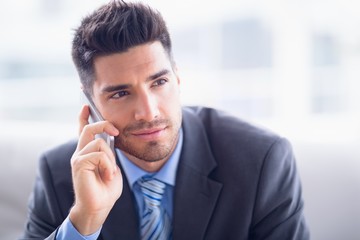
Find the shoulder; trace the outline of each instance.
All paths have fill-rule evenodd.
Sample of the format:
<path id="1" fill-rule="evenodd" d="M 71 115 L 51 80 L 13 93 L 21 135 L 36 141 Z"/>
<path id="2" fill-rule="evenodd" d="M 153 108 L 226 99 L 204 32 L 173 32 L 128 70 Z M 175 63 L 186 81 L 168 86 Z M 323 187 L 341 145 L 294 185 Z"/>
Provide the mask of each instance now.
<path id="1" fill-rule="evenodd" d="M 64 156 L 70 156 L 71 157 L 75 150 L 77 146 L 77 139 L 72 139 L 67 142 L 60 144 L 44 152 L 44 155 L 52 159 L 55 158 L 55 159 L 60 158 L 64 158 Z"/>
<path id="2" fill-rule="evenodd" d="M 269 162 L 276 165 L 281 163 L 283 156 L 292 156 L 292 147 L 288 140 L 269 130 L 255 125 L 241 119 L 223 111 L 210 108 L 200 107 L 186 107 L 183 109 L 184 125 L 195 125 L 203 130 L 204 136 L 203 140 L 206 141 L 213 156 L 219 168 L 247 169 L 250 172 L 259 174 L 267 158 Z"/>
<path id="3" fill-rule="evenodd" d="M 28 222 L 31 232 L 38 234 L 46 229 L 47 232 L 52 232 L 62 223 L 74 201 L 74 195 L 72 189 L 71 167 L 70 162 L 71 157 L 76 147 L 76 140 L 73 140 L 50 149 L 43 153 L 39 160 L 37 173 L 32 194 L 29 203 L 29 218 Z"/>
<path id="4" fill-rule="evenodd" d="M 59 145 L 44 152 L 40 159 L 39 165 L 40 173 L 43 177 L 47 178 L 51 176 L 54 179 L 66 177 L 64 178 L 68 179 L 71 174 L 71 166 L 70 161 L 73 154 L 76 148 L 77 144 L 77 140 L 74 139 Z"/>
<path id="5" fill-rule="evenodd" d="M 268 147 L 278 141 L 282 141 L 279 135 L 267 129 L 255 125 L 223 111 L 211 108 L 201 107 L 183 107 L 184 118 L 184 122 L 188 122 L 191 124 L 195 122 L 200 123 L 203 127 L 210 142 L 214 144 L 220 144 L 228 146 L 241 144 L 241 146 L 248 148 L 254 145 Z"/>

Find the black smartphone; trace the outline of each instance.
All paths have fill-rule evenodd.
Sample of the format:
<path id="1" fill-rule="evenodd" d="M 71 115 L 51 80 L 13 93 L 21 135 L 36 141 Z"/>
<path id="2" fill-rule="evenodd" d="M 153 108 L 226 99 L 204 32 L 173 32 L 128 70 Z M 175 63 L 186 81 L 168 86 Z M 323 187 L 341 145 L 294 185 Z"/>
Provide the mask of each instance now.
<path id="1" fill-rule="evenodd" d="M 89 105 L 90 109 L 90 114 L 89 121 L 90 123 L 94 123 L 100 121 L 104 121 L 104 120 L 97 108 L 92 100 L 91 96 L 84 91 L 82 91 L 84 96 L 84 99 L 85 103 Z M 97 134 L 96 136 L 97 138 L 101 138 L 105 140 L 105 141 L 110 147 L 113 153 L 115 154 L 114 145 L 114 136 L 110 136 L 110 135 L 104 132 L 105 133 Z"/>

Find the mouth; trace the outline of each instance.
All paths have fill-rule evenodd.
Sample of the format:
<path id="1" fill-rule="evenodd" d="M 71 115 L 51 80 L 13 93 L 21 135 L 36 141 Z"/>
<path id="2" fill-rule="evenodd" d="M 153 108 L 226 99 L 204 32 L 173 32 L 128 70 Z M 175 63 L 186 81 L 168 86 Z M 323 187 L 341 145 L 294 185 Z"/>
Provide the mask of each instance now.
<path id="1" fill-rule="evenodd" d="M 143 140 L 150 141 L 158 140 L 164 133 L 167 127 L 158 127 L 154 128 L 144 129 L 134 131 L 130 133 L 135 137 Z"/>

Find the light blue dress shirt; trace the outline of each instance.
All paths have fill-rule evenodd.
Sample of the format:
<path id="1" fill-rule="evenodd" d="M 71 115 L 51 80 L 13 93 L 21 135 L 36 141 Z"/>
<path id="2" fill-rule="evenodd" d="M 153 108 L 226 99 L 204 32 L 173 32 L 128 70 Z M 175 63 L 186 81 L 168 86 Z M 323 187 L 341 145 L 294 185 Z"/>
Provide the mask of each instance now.
<path id="1" fill-rule="evenodd" d="M 158 172 L 152 173 L 147 172 L 143 170 L 134 164 L 125 156 L 121 150 L 116 149 L 116 153 L 130 186 L 130 187 L 134 194 L 136 199 L 139 218 L 140 220 L 144 207 L 144 202 L 142 193 L 136 181 L 140 178 L 146 175 L 149 175 L 157 179 L 166 183 L 166 187 L 164 195 L 162 199 L 162 204 L 169 216 L 172 221 L 173 211 L 173 198 L 176 175 L 177 167 L 179 162 L 183 141 L 183 131 L 184 130 L 180 129 L 179 134 L 179 139 L 176 147 L 174 151 L 169 159 L 165 164 Z M 59 229 L 56 236 L 56 240 L 63 240 L 67 239 L 78 240 L 96 240 L 100 234 L 101 228 L 93 234 L 87 236 L 83 236 L 75 229 L 68 216 L 62 224 Z"/>

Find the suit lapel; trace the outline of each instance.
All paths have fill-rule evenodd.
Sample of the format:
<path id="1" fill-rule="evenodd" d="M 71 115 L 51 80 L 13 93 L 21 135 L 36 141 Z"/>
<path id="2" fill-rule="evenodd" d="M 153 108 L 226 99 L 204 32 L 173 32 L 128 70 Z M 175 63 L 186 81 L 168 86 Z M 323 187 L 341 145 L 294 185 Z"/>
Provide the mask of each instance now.
<path id="1" fill-rule="evenodd" d="M 195 116 L 188 112 L 183 112 L 184 119 L 183 123 L 184 139 L 183 148 L 178 169 L 176 180 L 175 194 L 174 198 L 173 233 L 174 240 L 181 239 L 203 239 L 211 217 L 217 202 L 218 197 L 222 188 L 222 184 L 218 182 L 211 180 L 208 176 L 212 170 L 216 167 L 216 163 L 210 149 L 203 125 Z"/>
<path id="2" fill-rule="evenodd" d="M 103 226 L 101 233 L 101 239 L 107 240 L 128 239 L 137 240 L 135 239 L 140 239 L 139 232 L 138 214 L 137 214 L 135 206 L 135 200 L 132 191 L 131 191 L 125 174 L 122 169 L 123 181 L 123 191 L 121 197 L 117 201 L 108 216 Z"/>

